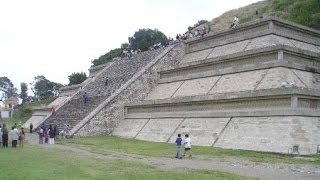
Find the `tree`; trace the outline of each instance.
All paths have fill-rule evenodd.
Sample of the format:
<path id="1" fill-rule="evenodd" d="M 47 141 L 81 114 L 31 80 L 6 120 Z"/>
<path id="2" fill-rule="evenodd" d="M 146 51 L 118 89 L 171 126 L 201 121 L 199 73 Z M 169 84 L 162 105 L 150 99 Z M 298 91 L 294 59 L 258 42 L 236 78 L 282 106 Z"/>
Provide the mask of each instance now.
<path id="1" fill-rule="evenodd" d="M 188 31 L 190 31 L 195 28 L 203 24 L 209 22 L 206 20 L 200 20 L 192 26 L 190 26 L 188 27 Z"/>
<path id="2" fill-rule="evenodd" d="M 140 29 L 136 32 L 135 32 L 133 36 L 128 38 L 131 50 L 137 50 L 139 49 L 143 51 L 148 50 L 149 47 L 155 44 L 160 42 L 163 44 L 165 44 L 167 42 L 167 38 L 165 34 L 160 31 L 156 29 L 152 30 L 153 29 Z"/>
<path id="3" fill-rule="evenodd" d="M 20 84 L 21 92 L 20 93 L 20 97 L 22 100 L 22 104 L 25 104 L 27 102 L 28 98 L 28 93 L 27 95 L 28 88 L 27 84 L 23 82 Z"/>
<path id="4" fill-rule="evenodd" d="M 72 73 L 72 74 L 68 76 L 69 81 L 69 85 L 81 84 L 81 83 L 87 79 L 87 77 L 86 73 L 82 72 L 79 73 L 79 72 L 75 73 Z"/>
<path id="5" fill-rule="evenodd" d="M 0 91 L 4 92 L 3 93 L 2 98 L 1 96 L 1 100 L 11 97 L 17 97 L 17 88 L 15 88 L 13 84 L 9 78 L 4 76 L 5 77 L 0 77 Z"/>
<path id="6" fill-rule="evenodd" d="M 59 88 L 63 86 L 62 84 L 58 83 L 52 82 L 46 79 L 43 75 L 40 75 L 35 77 L 33 82 L 31 83 L 32 87 L 31 89 L 35 95 L 35 98 L 38 99 L 42 100 L 47 99 L 54 96 L 58 96 L 60 92 Z"/>
<path id="7" fill-rule="evenodd" d="M 104 64 L 110 61 L 114 58 L 119 57 L 121 57 L 122 53 L 122 49 L 120 48 L 115 48 L 117 49 L 113 49 L 109 51 L 109 52 L 104 55 L 100 56 L 98 59 L 94 59 L 92 62 L 93 65 L 91 66 L 97 66 L 103 64 Z"/>
<path id="8" fill-rule="evenodd" d="M 126 49 L 130 49 L 130 44 L 128 43 L 123 43 L 121 44 L 121 48 L 122 50 Z"/>

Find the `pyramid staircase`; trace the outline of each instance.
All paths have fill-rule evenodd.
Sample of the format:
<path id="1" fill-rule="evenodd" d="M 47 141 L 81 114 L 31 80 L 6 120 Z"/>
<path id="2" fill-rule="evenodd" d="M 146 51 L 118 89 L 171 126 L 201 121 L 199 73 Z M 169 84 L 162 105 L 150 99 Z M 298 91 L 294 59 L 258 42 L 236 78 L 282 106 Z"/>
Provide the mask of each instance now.
<path id="1" fill-rule="evenodd" d="M 45 124 L 56 124 L 60 130 L 67 124 L 72 133 L 77 131 L 83 126 L 75 127 L 89 115 L 102 103 L 109 98 L 115 92 L 131 79 L 136 73 L 144 67 L 165 49 L 158 49 L 160 50 L 142 52 L 142 53 L 136 55 L 129 59 L 127 58 L 123 58 L 116 60 L 103 68 L 100 72 L 95 74 L 86 85 L 82 86 L 80 90 L 73 95 L 70 99 L 57 110 L 56 116 L 51 116 L 45 120 Z M 89 96 L 89 100 L 88 103 L 84 104 L 82 97 L 83 92 L 88 92 Z M 108 82 L 106 84 L 106 78 L 108 78 Z"/>

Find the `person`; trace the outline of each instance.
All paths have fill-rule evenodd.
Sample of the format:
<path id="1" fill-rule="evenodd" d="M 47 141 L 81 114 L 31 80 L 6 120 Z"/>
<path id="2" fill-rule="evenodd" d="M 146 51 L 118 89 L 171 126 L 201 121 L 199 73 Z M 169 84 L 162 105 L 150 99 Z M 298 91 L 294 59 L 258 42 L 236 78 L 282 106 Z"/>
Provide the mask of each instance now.
<path id="1" fill-rule="evenodd" d="M 57 138 L 58 133 L 59 135 L 59 131 L 57 125 L 54 125 L 53 129 L 55 134 L 54 135 L 54 140 L 58 139 Z"/>
<path id="2" fill-rule="evenodd" d="M 64 125 L 63 134 L 63 138 L 65 138 L 69 133 L 69 125 L 65 124 Z"/>
<path id="3" fill-rule="evenodd" d="M 46 129 L 45 131 L 44 129 L 43 135 L 44 139 L 44 143 L 48 143 L 49 141 L 49 134 L 48 130 L 50 129 Z"/>
<path id="4" fill-rule="evenodd" d="M 43 128 L 40 127 L 38 131 L 39 139 L 39 144 L 43 144 L 43 132 L 44 132 Z"/>
<path id="5" fill-rule="evenodd" d="M 83 98 L 85 105 L 88 101 L 88 93 L 85 91 L 83 95 Z"/>
<path id="6" fill-rule="evenodd" d="M 9 133 L 10 140 L 12 141 L 12 147 L 15 148 L 17 147 L 17 143 L 19 138 L 19 134 L 18 131 L 14 130 L 17 128 L 13 127 L 12 127 L 10 132 Z"/>
<path id="7" fill-rule="evenodd" d="M 2 139 L 3 147 L 8 147 L 8 131 L 6 127 L 6 124 L 3 124 L 3 126 L 1 130 L 2 134 Z"/>
<path id="8" fill-rule="evenodd" d="M 239 24 L 239 18 L 236 16 L 235 16 L 233 21 L 230 27 L 231 29 L 235 29 Z"/>
<path id="9" fill-rule="evenodd" d="M 24 144 L 25 136 L 24 128 L 21 128 L 21 130 L 19 134 L 19 147 L 22 148 L 23 148 Z"/>
<path id="10" fill-rule="evenodd" d="M 1 132 L 2 127 L 0 123 L 0 146 L 1 148 L 2 140 L 2 130 Z"/>
<path id="11" fill-rule="evenodd" d="M 105 80 L 105 86 L 109 85 L 108 84 L 109 78 L 107 77 L 103 77 Z"/>
<path id="12" fill-rule="evenodd" d="M 48 131 L 49 139 L 49 144 L 54 144 L 55 131 L 54 130 L 51 124 Z"/>
<path id="13" fill-rule="evenodd" d="M 54 116 L 56 115 L 56 111 L 55 107 L 52 107 L 51 111 L 51 115 Z"/>
<path id="14" fill-rule="evenodd" d="M 178 137 L 177 137 L 175 142 L 176 146 L 176 158 L 182 159 L 180 158 L 182 158 L 181 155 L 181 149 L 182 141 L 181 134 L 178 134 Z"/>
<path id="15" fill-rule="evenodd" d="M 184 146 L 185 144 L 185 150 L 183 156 L 184 157 L 187 155 L 185 154 L 189 154 L 189 158 L 193 157 L 192 156 L 191 151 L 191 140 L 188 134 L 186 134 L 185 137 Z"/>
<path id="16" fill-rule="evenodd" d="M 29 129 L 30 127 L 30 133 L 34 132 L 33 131 L 33 124 L 31 122 Z"/>

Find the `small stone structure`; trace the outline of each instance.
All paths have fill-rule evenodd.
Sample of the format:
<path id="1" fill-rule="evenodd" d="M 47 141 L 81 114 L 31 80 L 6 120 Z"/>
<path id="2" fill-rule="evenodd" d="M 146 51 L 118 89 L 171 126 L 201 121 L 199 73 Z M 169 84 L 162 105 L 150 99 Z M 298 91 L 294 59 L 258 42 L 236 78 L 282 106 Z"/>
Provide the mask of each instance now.
<path id="1" fill-rule="evenodd" d="M 185 54 L 180 63 L 174 67 L 161 69 L 158 73 L 159 78 L 158 84 L 146 97 L 144 101 L 125 103 L 125 118 L 113 131 L 114 135 L 145 140 L 165 142 L 174 142 L 177 133 L 190 134 L 193 144 L 226 148 L 284 153 L 315 154 L 320 143 L 320 32 L 306 27 L 274 18 L 267 18 L 244 24 L 233 30 L 228 30 L 215 33 L 203 38 L 193 39 L 185 42 Z"/>

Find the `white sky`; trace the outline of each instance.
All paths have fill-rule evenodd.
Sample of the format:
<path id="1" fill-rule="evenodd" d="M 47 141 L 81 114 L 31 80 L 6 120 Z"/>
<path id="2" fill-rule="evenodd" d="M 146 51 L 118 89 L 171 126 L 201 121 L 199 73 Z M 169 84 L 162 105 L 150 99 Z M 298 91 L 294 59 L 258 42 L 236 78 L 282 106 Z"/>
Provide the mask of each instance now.
<path id="1" fill-rule="evenodd" d="M 43 75 L 51 81 L 68 84 L 68 75 L 74 72 L 85 72 L 88 76 L 88 69 L 91 65 L 91 60 L 95 59 L 108 52 L 109 50 L 120 47 L 121 43 L 127 42 L 128 36 L 132 36 L 134 32 L 141 28 L 157 28 L 168 36 L 174 37 L 178 33 L 182 33 L 186 31 L 188 26 L 191 26 L 201 19 L 210 20 L 229 10 L 241 7 L 259 1 L 257 0 L 154 0 L 119 0 L 113 1 L 99 0 L 0 0 L 0 76 L 7 76 L 15 85 L 19 90 L 21 82 L 31 83 L 36 75 Z"/>

